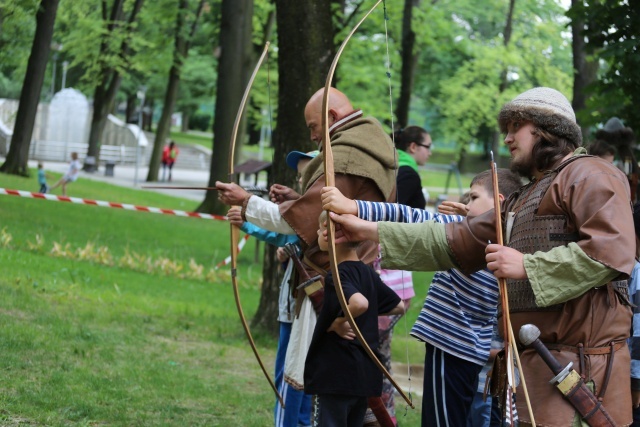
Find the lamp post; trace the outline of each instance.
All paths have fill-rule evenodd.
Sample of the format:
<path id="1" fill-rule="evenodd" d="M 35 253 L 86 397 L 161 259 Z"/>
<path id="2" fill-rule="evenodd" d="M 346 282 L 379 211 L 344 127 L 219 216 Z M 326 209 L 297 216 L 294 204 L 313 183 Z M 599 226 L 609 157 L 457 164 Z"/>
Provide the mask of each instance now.
<path id="1" fill-rule="evenodd" d="M 63 70 L 62 79 L 61 90 L 66 88 L 66 79 L 69 62 L 69 61 L 64 60 L 66 61 L 63 61 Z"/>
<path id="2" fill-rule="evenodd" d="M 138 176 L 140 156 L 140 137 L 143 131 L 142 121 L 143 115 L 143 108 L 145 100 L 146 92 L 146 86 L 141 86 L 137 93 L 137 97 L 140 101 L 138 116 L 138 133 L 136 141 L 136 150 L 134 180 L 134 187 L 138 187 Z"/>

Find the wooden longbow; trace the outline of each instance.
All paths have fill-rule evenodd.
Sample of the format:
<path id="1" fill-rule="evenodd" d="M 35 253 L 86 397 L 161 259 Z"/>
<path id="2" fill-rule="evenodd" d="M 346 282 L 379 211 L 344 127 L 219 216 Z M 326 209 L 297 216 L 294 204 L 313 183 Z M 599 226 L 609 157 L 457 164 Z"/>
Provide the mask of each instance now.
<path id="1" fill-rule="evenodd" d="M 359 329 L 348 306 L 343 290 L 337 266 L 337 262 L 335 250 L 335 225 L 332 220 L 328 216 L 328 228 L 329 256 L 330 266 L 338 298 L 342 309 L 352 329 L 358 340 L 368 355 L 387 378 L 412 409 L 414 406 L 411 400 L 394 379 L 377 357 L 366 341 Z M 325 186 L 335 186 L 335 175 L 333 157 L 329 132 L 328 118 L 329 108 L 329 92 L 338 61 L 346 45 L 358 28 L 383 0 L 378 0 L 375 4 L 354 27 L 342 43 L 337 52 L 334 58 L 328 73 L 324 90 L 322 108 L 322 115 L 323 137 L 322 144 L 324 156 L 324 164 Z"/>
<path id="2" fill-rule="evenodd" d="M 284 401 L 277 388 L 274 382 L 267 371 L 258 351 L 242 308 L 237 279 L 237 261 L 238 247 L 240 228 L 232 224 L 230 226 L 231 277 L 236 305 L 240 319 L 248 340 L 255 356 L 265 376 L 276 395 L 283 408 L 284 408 Z M 243 113 L 255 78 L 267 54 L 270 43 L 267 42 L 250 78 L 239 106 L 236 116 L 231 137 L 231 144 L 228 163 L 229 177 L 229 182 L 235 182 L 234 159 L 238 132 Z"/>

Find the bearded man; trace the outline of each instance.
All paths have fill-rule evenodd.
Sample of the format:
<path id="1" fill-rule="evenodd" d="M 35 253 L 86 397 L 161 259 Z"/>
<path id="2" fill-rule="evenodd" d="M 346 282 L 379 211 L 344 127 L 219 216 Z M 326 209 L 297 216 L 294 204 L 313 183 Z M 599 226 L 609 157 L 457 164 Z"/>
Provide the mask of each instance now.
<path id="1" fill-rule="evenodd" d="M 368 223 L 352 216 L 331 214 L 346 239 L 372 239 L 381 242 L 384 267 L 430 271 L 457 268 L 469 273 L 487 267 L 498 277 L 507 279 L 511 319 L 516 336 L 521 325 L 533 323 L 541 330 L 540 339 L 564 368 L 570 361 L 619 426 L 631 424 L 630 356 L 626 341 L 630 331 L 632 313 L 628 299 L 627 279 L 634 265 L 635 242 L 628 180 L 624 174 L 605 160 L 587 155 L 581 144 L 581 132 L 569 101 L 558 91 L 548 88 L 535 88 L 521 94 L 502 108 L 497 119 L 511 154 L 511 168 L 531 181 L 502 203 L 504 246 L 488 243 L 496 241 L 495 216 L 494 210 L 459 223 L 437 224 Z M 578 413 L 549 380 L 554 375 L 534 349 L 525 349 L 520 355 L 537 425 L 549 426 L 582 425 Z M 531 421 L 523 397 L 517 400 L 520 419 L 525 425 Z"/>

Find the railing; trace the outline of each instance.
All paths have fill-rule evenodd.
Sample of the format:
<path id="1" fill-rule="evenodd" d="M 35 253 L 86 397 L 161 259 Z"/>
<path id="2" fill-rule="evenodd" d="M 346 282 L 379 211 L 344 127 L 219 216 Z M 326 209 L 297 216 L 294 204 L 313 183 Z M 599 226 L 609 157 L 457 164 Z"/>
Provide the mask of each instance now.
<path id="1" fill-rule="evenodd" d="M 136 164 L 136 145 L 140 145 L 139 165 L 144 166 L 148 165 L 152 151 L 155 135 L 145 132 L 139 135 L 139 129 L 137 125 L 127 124 L 113 115 L 109 115 L 101 140 L 100 153 L 100 163 L 113 162 L 119 164 Z M 39 106 L 29 151 L 29 157 L 36 160 L 68 162 L 71 152 L 79 153 L 81 161 L 87 161 L 84 157 L 88 150 L 88 144 L 77 142 L 66 142 L 63 135 L 47 140 L 47 129 L 49 118 L 49 104 L 40 104 Z M 6 156 L 9 149 L 19 102 L 16 100 L 0 99 L 0 156 Z M 182 169 L 209 170 L 211 159 L 211 150 L 200 146 L 180 145 L 180 154 L 174 167 Z"/>
<path id="2" fill-rule="evenodd" d="M 29 158 L 42 161 L 59 161 L 63 162 L 68 161 L 72 152 L 79 153 L 81 161 L 88 148 L 87 144 L 63 142 L 61 141 L 42 141 L 36 140 L 31 142 L 29 153 Z M 135 147 L 121 145 L 117 146 L 111 145 L 102 145 L 100 148 L 100 163 L 111 162 L 121 164 L 135 164 L 136 160 L 136 152 Z M 140 147 L 140 165 L 147 165 L 149 161 L 150 151 L 146 150 L 146 147 Z"/>

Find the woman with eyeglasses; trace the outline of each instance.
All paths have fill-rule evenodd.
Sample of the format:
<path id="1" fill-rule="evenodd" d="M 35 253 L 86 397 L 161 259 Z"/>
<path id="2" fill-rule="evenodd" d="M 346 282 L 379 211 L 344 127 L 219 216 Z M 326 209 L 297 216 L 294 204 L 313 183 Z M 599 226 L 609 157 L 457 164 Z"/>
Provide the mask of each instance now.
<path id="1" fill-rule="evenodd" d="M 426 205 L 426 200 L 422 190 L 422 185 L 417 166 L 425 165 L 431 154 L 432 141 L 428 131 L 415 125 L 397 131 L 391 136 L 395 143 L 399 168 L 397 172 L 397 203 L 407 205 L 413 208 L 424 209 Z M 411 299 L 415 294 L 413 287 L 412 275 L 410 271 L 380 269 L 379 259 L 374 262 L 374 268 L 378 271 L 383 282 L 397 293 L 407 308 Z M 379 346 L 378 351 L 385 366 L 390 370 L 391 366 L 391 343 L 394 326 L 402 315 L 395 316 L 382 316 L 378 318 L 379 336 Z M 395 411 L 393 395 L 393 385 L 384 377 L 383 382 L 382 399 L 389 413 L 395 420 Z M 375 425 L 375 419 L 372 413 L 368 410 L 365 420 L 364 426 Z"/>
<path id="2" fill-rule="evenodd" d="M 418 126 L 411 126 L 396 131 L 393 136 L 398 155 L 397 192 L 397 203 L 407 205 L 419 209 L 424 209 L 426 205 L 426 200 L 422 191 L 422 185 L 418 170 L 418 166 L 422 166 L 426 164 L 431 154 L 432 141 L 429 133 L 424 129 Z"/>

